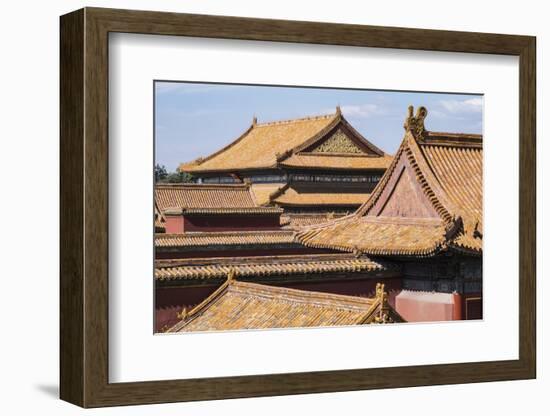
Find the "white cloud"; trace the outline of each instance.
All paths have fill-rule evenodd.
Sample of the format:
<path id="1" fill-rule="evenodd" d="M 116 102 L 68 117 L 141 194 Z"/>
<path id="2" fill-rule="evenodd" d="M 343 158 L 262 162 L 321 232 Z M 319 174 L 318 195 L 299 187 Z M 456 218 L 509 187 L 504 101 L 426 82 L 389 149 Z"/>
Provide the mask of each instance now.
<path id="1" fill-rule="evenodd" d="M 447 119 L 451 118 L 450 114 L 448 112 L 435 109 L 430 109 L 428 112 L 429 117 L 431 117 L 443 119 Z"/>
<path id="2" fill-rule="evenodd" d="M 479 97 L 462 100 L 444 100 L 440 101 L 441 106 L 449 113 L 454 114 L 474 113 L 478 113 L 482 112 L 483 106 L 483 98 Z"/>
<path id="3" fill-rule="evenodd" d="M 380 115 L 384 113 L 384 111 L 378 105 L 374 104 L 363 104 L 361 105 L 346 105 L 341 107 L 341 111 L 345 116 L 359 118 L 368 118 L 376 115 Z"/>

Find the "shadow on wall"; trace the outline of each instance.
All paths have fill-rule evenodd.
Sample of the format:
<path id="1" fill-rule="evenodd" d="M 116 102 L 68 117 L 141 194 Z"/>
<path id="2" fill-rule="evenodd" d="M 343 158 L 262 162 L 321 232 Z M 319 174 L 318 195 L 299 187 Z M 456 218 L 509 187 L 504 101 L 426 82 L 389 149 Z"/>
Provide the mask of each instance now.
<path id="1" fill-rule="evenodd" d="M 58 399 L 59 397 L 59 387 L 58 385 L 38 384 L 40 385 L 35 385 L 35 389 L 40 392 L 52 398 Z"/>

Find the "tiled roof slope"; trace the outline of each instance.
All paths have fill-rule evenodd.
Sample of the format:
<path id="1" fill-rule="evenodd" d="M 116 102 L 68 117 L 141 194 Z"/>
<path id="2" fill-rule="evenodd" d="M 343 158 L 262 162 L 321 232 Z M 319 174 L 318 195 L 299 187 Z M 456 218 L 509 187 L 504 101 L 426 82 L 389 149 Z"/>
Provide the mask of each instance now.
<path id="1" fill-rule="evenodd" d="M 354 206 L 358 207 L 364 203 L 369 198 L 370 194 L 363 192 L 346 192 L 344 188 L 340 188 L 339 192 L 323 192 L 323 189 L 314 190 L 289 184 L 281 188 L 270 196 L 271 204 L 282 206 Z"/>
<path id="2" fill-rule="evenodd" d="M 318 224 L 323 223 L 338 218 L 342 217 L 347 214 L 339 213 L 328 212 L 326 213 L 286 213 L 281 216 L 281 224 L 284 229 L 296 230 L 300 228 Z"/>
<path id="3" fill-rule="evenodd" d="M 460 217 L 463 223 L 464 232 L 460 233 L 454 240 L 455 244 L 461 247 L 481 249 L 483 228 L 483 154 L 482 147 L 470 147 L 466 145 L 437 145 L 436 135 L 428 135 L 425 144 L 421 145 L 423 153 L 446 195 L 449 199 L 453 207 L 453 214 Z"/>
<path id="4" fill-rule="evenodd" d="M 409 221 L 411 222 L 392 220 L 380 221 L 375 217 L 367 217 L 358 218 L 353 216 L 341 221 L 336 220 L 325 226 L 321 225 L 316 231 L 306 231 L 297 238 L 303 241 L 305 245 L 331 248 L 349 252 L 357 251 L 375 255 L 430 256 L 440 249 L 445 241 L 446 229 L 440 221 Z"/>
<path id="5" fill-rule="evenodd" d="M 155 187 L 155 202 L 160 212 L 164 212 L 167 208 L 196 209 L 208 208 L 211 209 L 217 208 L 221 209 L 232 208 L 256 208 L 258 207 L 250 190 L 250 186 L 246 184 L 215 185 L 193 184 L 157 184 Z"/>
<path id="6" fill-rule="evenodd" d="M 180 165 L 179 170 L 190 173 L 199 172 L 236 171 L 240 170 L 274 168 L 289 160 L 291 164 L 327 167 L 332 166 L 330 161 L 334 156 L 334 168 L 384 169 L 390 163 L 382 151 L 364 138 L 348 124 L 338 108 L 335 114 L 266 123 L 256 123 L 255 118 L 252 124 L 239 138 L 210 156 Z M 364 156 L 356 156 L 352 167 L 342 156 L 329 153 L 308 159 L 304 162 L 301 157 L 293 160 L 293 155 L 297 154 L 301 155 L 309 147 L 325 137 L 340 125 L 344 125 L 363 149 L 368 149 Z"/>
<path id="7" fill-rule="evenodd" d="M 181 332 L 278 328 L 335 326 L 398 322 L 402 322 L 402 318 L 395 312 L 387 302 L 387 296 L 382 285 L 378 285 L 376 298 L 364 298 L 307 291 L 229 280 L 225 283 L 203 302 L 188 312 L 184 310 L 180 315 L 182 320 L 166 332 L 172 333 Z"/>
<path id="8" fill-rule="evenodd" d="M 357 258 L 348 254 L 324 254 L 320 255 L 293 255 L 250 257 L 195 259 L 163 260 L 157 260 L 155 264 L 155 278 L 162 281 L 194 279 L 217 279 L 225 277 L 231 272 L 237 277 L 286 276 L 307 274 L 310 278 L 328 273 L 351 273 L 397 271 L 397 267 L 389 263 L 374 261 L 366 257 Z"/>
<path id="9" fill-rule="evenodd" d="M 294 230 L 259 230 L 257 231 L 234 231 L 212 232 L 192 232 L 176 234 L 166 234 L 160 233 L 155 235 L 155 248 L 166 248 L 212 246 L 239 245 L 239 246 L 252 245 L 289 244 L 296 243 Z"/>
<path id="10" fill-rule="evenodd" d="M 310 153 L 297 153 L 280 162 L 280 165 L 284 167 L 301 168 L 314 168 L 346 170 L 363 169 L 378 169 L 383 170 L 387 169 L 394 157 L 386 154 L 382 156 L 360 155 L 341 155 Z"/>
<path id="11" fill-rule="evenodd" d="M 254 194 L 255 200 L 259 205 L 264 205 L 269 204 L 270 200 L 270 195 L 277 191 L 280 188 L 284 186 L 284 183 L 270 183 L 266 184 L 262 183 L 252 183 L 251 186 L 251 190 Z"/>
<path id="12" fill-rule="evenodd" d="M 414 118 L 411 109 L 405 125 L 406 129 L 405 137 L 392 163 L 366 203 L 352 215 L 317 226 L 312 226 L 298 234 L 298 239 L 308 246 L 330 248 L 381 255 L 426 256 L 451 248 L 474 254 L 481 254 L 483 229 L 482 210 L 483 159 L 482 136 L 469 134 L 439 133 L 424 131 L 423 124 L 427 111 L 422 107 Z M 427 204 L 425 218 L 411 217 L 396 215 L 395 211 L 403 213 L 410 211 L 410 200 L 396 198 L 389 203 L 393 191 L 390 185 L 395 183 L 403 171 L 397 168 L 405 164 L 410 167 L 412 180 Z M 385 216 L 382 208 L 391 204 L 395 215 Z"/>

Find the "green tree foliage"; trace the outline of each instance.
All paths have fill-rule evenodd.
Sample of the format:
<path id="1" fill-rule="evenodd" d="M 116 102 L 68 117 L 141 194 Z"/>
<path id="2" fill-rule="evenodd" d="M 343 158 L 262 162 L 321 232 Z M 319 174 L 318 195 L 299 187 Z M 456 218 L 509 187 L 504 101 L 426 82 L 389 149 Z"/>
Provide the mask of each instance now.
<path id="1" fill-rule="evenodd" d="M 187 173 L 178 171 L 178 172 L 169 173 L 165 180 L 165 182 L 170 183 L 183 183 L 192 182 L 192 176 Z"/>
<path id="2" fill-rule="evenodd" d="M 172 172 L 168 172 L 165 166 L 163 165 L 156 164 L 154 169 L 155 177 L 155 183 L 185 183 L 192 182 L 192 176 L 187 173 L 178 171 Z"/>
<path id="3" fill-rule="evenodd" d="M 155 178 L 155 182 L 159 182 L 165 179 L 168 175 L 168 173 L 165 166 L 163 165 L 156 164 L 154 170 Z"/>

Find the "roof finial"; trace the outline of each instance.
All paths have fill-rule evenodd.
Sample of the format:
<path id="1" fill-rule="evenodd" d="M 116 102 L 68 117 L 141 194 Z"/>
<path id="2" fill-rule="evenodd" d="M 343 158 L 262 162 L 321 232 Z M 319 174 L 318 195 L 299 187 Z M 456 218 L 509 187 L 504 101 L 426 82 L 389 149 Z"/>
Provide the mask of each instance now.
<path id="1" fill-rule="evenodd" d="M 342 114 L 340 105 L 338 104 L 336 107 L 336 113 L 337 115 L 341 115 Z"/>
<path id="2" fill-rule="evenodd" d="M 257 124 L 257 118 L 255 114 L 253 116 L 252 122 L 252 126 L 256 126 Z"/>
<path id="3" fill-rule="evenodd" d="M 423 134 L 425 130 L 424 125 L 424 121 L 428 113 L 426 108 L 422 106 L 418 107 L 417 111 L 415 116 L 413 116 L 414 107 L 409 104 L 407 117 L 404 124 L 404 129 L 411 132 L 416 138 L 420 138 Z"/>
<path id="4" fill-rule="evenodd" d="M 376 285 L 376 298 L 381 300 L 382 301 L 387 300 L 387 295 L 385 295 L 385 284 L 378 282 Z"/>
<path id="5" fill-rule="evenodd" d="M 376 300 L 379 301 L 380 308 L 378 313 L 375 317 L 375 322 L 380 324 L 389 323 L 393 321 L 389 313 L 388 294 L 385 290 L 385 284 L 381 283 L 376 283 Z"/>
<path id="6" fill-rule="evenodd" d="M 183 320 L 187 318 L 188 312 L 186 307 L 184 307 L 181 312 L 177 313 L 177 318 L 181 320 Z"/>

